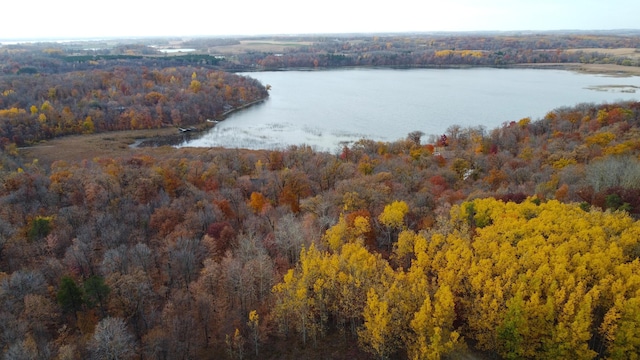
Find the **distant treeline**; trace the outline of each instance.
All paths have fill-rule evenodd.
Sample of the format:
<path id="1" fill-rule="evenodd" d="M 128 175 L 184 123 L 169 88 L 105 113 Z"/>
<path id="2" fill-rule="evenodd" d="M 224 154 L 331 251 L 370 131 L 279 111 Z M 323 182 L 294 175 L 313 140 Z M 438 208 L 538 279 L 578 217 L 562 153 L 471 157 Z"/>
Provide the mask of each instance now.
<path id="1" fill-rule="evenodd" d="M 557 63 L 596 63 L 640 66 L 639 57 L 617 56 L 605 53 L 607 49 L 622 48 L 640 49 L 640 35 L 589 34 L 559 34 L 548 33 L 521 35 L 480 35 L 476 34 L 446 35 L 342 36 L 276 37 L 251 39 L 262 41 L 285 42 L 291 45 L 278 52 L 237 48 L 232 54 L 219 46 L 240 45 L 239 39 L 196 39 L 184 42 L 179 45 L 192 48 L 197 52 L 181 55 L 165 55 L 155 47 L 156 41 L 151 40 L 112 46 L 98 42 L 93 49 L 71 44 L 46 43 L 7 45 L 0 48 L 0 72 L 7 74 L 26 73 L 55 73 L 91 69 L 105 69 L 124 61 L 147 67 L 188 65 L 211 67 L 231 71 L 269 70 L 288 68 L 315 68 L 359 66 L 429 67 L 436 66 L 506 66 L 518 64 Z"/>
<path id="2" fill-rule="evenodd" d="M 157 63 L 170 65 L 185 64 L 189 65 L 200 64 L 215 65 L 219 63 L 221 59 L 214 56 L 201 54 L 186 54 L 188 55 L 172 56 L 160 56 L 152 59 Z M 99 60 L 136 60 L 143 59 L 143 56 L 139 55 L 72 55 L 70 56 L 66 56 L 62 58 L 64 61 L 73 63 L 94 62 L 92 65 L 97 65 Z"/>
<path id="3" fill-rule="evenodd" d="M 591 49 L 636 48 L 640 47 L 640 37 L 618 36 L 552 35 L 504 36 L 417 36 L 406 36 L 338 38 L 316 39 L 313 45 L 295 48 L 281 54 L 249 53 L 238 56 L 238 61 L 245 66 L 257 66 L 266 69 L 294 67 L 388 66 L 420 67 L 456 65 L 485 66 L 503 66 L 527 63 L 611 63 L 632 66 L 640 66 L 638 60 L 625 57 L 615 57 L 591 50 L 579 51 L 574 49 Z"/>

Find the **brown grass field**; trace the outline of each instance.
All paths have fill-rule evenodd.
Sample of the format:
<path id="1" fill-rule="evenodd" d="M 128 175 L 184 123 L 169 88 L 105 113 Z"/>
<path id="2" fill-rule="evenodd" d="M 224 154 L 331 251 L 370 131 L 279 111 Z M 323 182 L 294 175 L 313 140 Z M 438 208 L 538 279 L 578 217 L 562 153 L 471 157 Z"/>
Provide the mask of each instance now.
<path id="1" fill-rule="evenodd" d="M 612 49 L 592 48 L 580 48 L 576 49 L 570 49 L 566 51 L 573 52 L 582 51 L 586 53 L 594 52 L 613 55 L 614 56 L 626 56 L 632 58 L 640 58 L 640 50 L 633 48 L 616 48 Z"/>
<path id="2" fill-rule="evenodd" d="M 141 139 L 172 136 L 178 131 L 174 128 L 165 128 L 162 129 L 120 131 L 96 134 L 67 136 L 42 142 L 36 145 L 19 149 L 20 155 L 29 162 L 37 158 L 39 163 L 46 166 L 58 160 L 74 162 L 102 157 L 125 157 L 137 153 L 145 152 L 172 151 L 173 147 L 160 147 L 156 148 L 146 147 L 130 147 Z"/>
<path id="3" fill-rule="evenodd" d="M 162 129 L 138 130 L 121 131 L 87 135 L 78 135 L 63 137 L 42 142 L 34 146 L 19 148 L 19 153 L 28 164 L 37 159 L 39 165 L 49 167 L 54 161 L 64 161 L 73 163 L 100 158 L 124 158 L 140 154 L 145 154 L 160 157 L 164 154 L 175 152 L 194 153 L 198 154 L 223 150 L 219 148 L 177 148 L 168 145 L 162 146 L 134 146 L 142 140 L 155 139 L 169 139 L 174 140 L 178 135 L 175 128 L 166 128 Z M 266 158 L 266 153 L 258 150 L 239 149 L 238 152 L 260 154 Z"/>
<path id="4" fill-rule="evenodd" d="M 282 52 L 293 47 L 299 47 L 313 44 L 313 42 L 307 41 L 287 41 L 265 40 L 241 40 L 239 44 L 235 45 L 217 46 L 211 49 L 212 52 L 223 54 L 236 54 L 245 53 L 250 51 L 267 52 L 273 52 L 275 53 Z"/>

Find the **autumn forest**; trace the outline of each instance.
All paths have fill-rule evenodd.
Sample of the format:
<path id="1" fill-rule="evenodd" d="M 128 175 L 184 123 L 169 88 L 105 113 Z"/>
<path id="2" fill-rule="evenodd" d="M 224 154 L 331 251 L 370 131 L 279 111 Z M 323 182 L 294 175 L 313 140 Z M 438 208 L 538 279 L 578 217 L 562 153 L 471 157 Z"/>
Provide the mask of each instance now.
<path id="1" fill-rule="evenodd" d="M 200 49 L 197 54 L 163 55 L 156 51 L 166 43 L 123 43 L 100 50 L 83 50 L 84 45 L 45 43 L 0 46 L 0 351 L 5 359 L 442 359 L 636 359 L 640 349 L 640 101 L 605 104 L 582 103 L 550 110 L 542 119 L 515 119 L 496 128 L 450 126 L 446 133 L 428 141 L 420 130 L 391 143 L 362 139 L 334 153 L 319 152 L 303 144 L 278 150 L 153 147 L 131 147 L 116 156 L 107 151 L 76 162 L 51 146 L 45 159 L 29 157 L 29 148 L 48 146 L 50 140 L 145 129 L 207 128 L 233 110 L 269 99 L 267 85 L 232 71 L 298 67 L 369 66 L 511 66 L 519 64 L 613 64 L 637 69 L 638 56 L 608 56 L 604 48 L 640 48 L 640 37 L 627 35 L 549 35 L 532 36 L 389 37 L 297 39 L 297 45 L 282 46 L 282 39 L 260 39 L 260 47 L 252 49 L 245 39 L 194 39 L 179 45 Z"/>

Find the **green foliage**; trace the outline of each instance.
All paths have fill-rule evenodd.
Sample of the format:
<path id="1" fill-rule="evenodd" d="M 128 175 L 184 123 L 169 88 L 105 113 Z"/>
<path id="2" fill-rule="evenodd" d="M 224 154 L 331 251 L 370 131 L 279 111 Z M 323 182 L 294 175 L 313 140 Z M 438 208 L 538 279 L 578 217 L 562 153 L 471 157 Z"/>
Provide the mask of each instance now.
<path id="1" fill-rule="evenodd" d="M 72 55 L 68 56 L 61 57 L 66 62 L 84 62 L 102 60 L 112 61 L 115 60 L 127 60 L 142 59 L 142 56 L 136 55 Z"/>
<path id="2" fill-rule="evenodd" d="M 31 74 L 29 75 L 37 74 L 38 72 L 38 70 L 36 68 L 32 67 L 22 67 L 18 70 L 17 74 L 19 75 L 24 74 Z"/>
<path id="3" fill-rule="evenodd" d="M 28 238 L 32 241 L 40 240 L 47 236 L 51 232 L 52 228 L 51 223 L 53 218 L 51 217 L 36 216 L 31 222 L 28 231 Z"/>
<path id="4" fill-rule="evenodd" d="M 105 306 L 110 290 L 109 286 L 105 284 L 104 280 L 105 279 L 97 275 L 93 275 L 86 280 L 83 284 L 83 290 L 84 295 L 83 299 L 83 303 L 87 304 L 87 306 L 92 307 L 100 306 L 102 309 Z"/>
<path id="5" fill-rule="evenodd" d="M 499 349 L 501 356 L 506 359 L 520 359 L 525 355 L 522 347 L 523 339 L 523 333 L 527 331 L 523 327 L 525 326 L 524 309 L 524 302 L 520 294 L 519 294 L 507 302 L 507 311 L 503 322 L 497 330 L 498 333 Z"/>
<path id="6" fill-rule="evenodd" d="M 73 313 L 79 311 L 84 303 L 83 293 L 81 288 L 76 285 L 75 281 L 71 277 L 67 276 L 62 276 L 56 298 L 61 307 L 63 311 Z"/>

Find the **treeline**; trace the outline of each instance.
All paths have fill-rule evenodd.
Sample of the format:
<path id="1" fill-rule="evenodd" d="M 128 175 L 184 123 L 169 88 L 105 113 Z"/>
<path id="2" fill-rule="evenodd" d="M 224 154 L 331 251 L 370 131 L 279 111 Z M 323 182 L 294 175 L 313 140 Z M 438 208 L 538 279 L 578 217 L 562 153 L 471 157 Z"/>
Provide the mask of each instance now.
<path id="1" fill-rule="evenodd" d="M 554 63 L 607 63 L 634 66 L 640 66 L 637 59 L 620 56 L 605 55 L 606 49 L 615 48 L 638 48 L 640 44 L 640 36 L 548 35 L 516 35 L 512 36 L 492 35 L 437 35 L 348 37 L 302 38 L 302 40 L 313 41 L 313 45 L 296 47 L 284 53 L 272 54 L 255 52 L 237 55 L 238 63 L 249 67 L 257 64 L 260 69 L 272 69 L 298 67 L 387 66 L 414 67 L 470 65 L 471 66 L 504 66 L 517 64 Z M 603 52 L 571 50 L 572 49 L 602 48 Z"/>
<path id="2" fill-rule="evenodd" d="M 139 149 L 127 157 L 88 159 L 79 163 L 24 161 L 10 144 L 0 154 L 0 349 L 7 358 L 51 359 L 105 358 L 107 352 L 122 358 L 300 358 L 439 357 L 466 351 L 483 351 L 506 358 L 628 358 L 640 352 L 637 330 L 638 292 L 640 189 L 640 102 L 598 105 L 588 104 L 551 111 L 542 120 L 520 119 L 495 129 L 450 127 L 446 134 L 425 142 L 420 131 L 392 143 L 362 140 L 336 154 L 317 152 L 304 145 L 280 151 L 250 151 L 227 149 Z"/>
<path id="3" fill-rule="evenodd" d="M 640 36 L 636 33 L 618 35 L 605 33 L 593 34 L 550 33 L 536 34 L 463 34 L 448 34 L 386 35 L 372 36 L 354 35 L 271 38 L 257 38 L 249 40 L 284 42 L 292 45 L 278 53 L 239 47 L 232 51 L 225 52 L 221 46 L 240 45 L 239 39 L 194 39 L 182 42 L 180 46 L 194 48 L 197 54 L 170 55 L 163 54 L 151 45 L 162 41 L 153 39 L 113 46 L 102 42 L 96 42 L 94 49 L 92 44 L 67 44 L 45 43 L 8 45 L 0 47 L 0 71 L 6 74 L 25 73 L 55 73 L 75 70 L 102 69 L 124 61 L 135 61 L 136 66 L 178 66 L 182 64 L 211 67 L 231 71 L 273 70 L 287 68 L 324 68 L 354 66 L 386 66 L 409 67 L 454 66 L 508 66 L 518 64 L 557 63 L 592 63 L 640 66 L 637 57 L 617 56 L 606 53 L 607 49 L 622 48 L 640 48 Z"/>
<path id="4" fill-rule="evenodd" d="M 62 135 L 79 134 L 119 130 L 159 128 L 169 126 L 186 126 L 204 123 L 206 119 L 215 119 L 230 110 L 267 97 L 268 93 L 263 85 L 253 79 L 207 68 L 186 66 L 170 67 L 143 67 L 134 63 L 129 66 L 117 66 L 104 70 L 71 71 L 54 74 L 5 75 L 0 77 L 0 144 L 14 143 L 20 146 Z"/>

